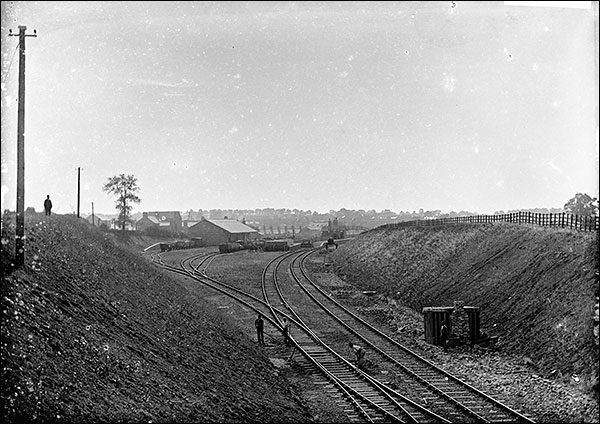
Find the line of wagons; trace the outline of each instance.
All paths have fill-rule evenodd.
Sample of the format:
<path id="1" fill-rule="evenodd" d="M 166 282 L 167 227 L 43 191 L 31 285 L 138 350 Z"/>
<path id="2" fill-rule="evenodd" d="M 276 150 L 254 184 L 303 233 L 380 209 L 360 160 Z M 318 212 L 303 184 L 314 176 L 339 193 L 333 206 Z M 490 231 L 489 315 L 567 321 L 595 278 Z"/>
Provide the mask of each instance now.
<path id="1" fill-rule="evenodd" d="M 277 251 L 291 251 L 303 248 L 314 248 L 314 243 L 310 240 L 305 240 L 295 243 L 288 240 L 257 240 L 248 242 L 240 241 L 230 243 L 226 243 L 219 245 L 219 249 L 220 253 L 229 253 L 244 250 L 249 250 L 270 252 Z"/>
<path id="2" fill-rule="evenodd" d="M 176 250 L 180 250 L 194 248 L 203 247 L 202 238 L 198 237 L 194 237 L 189 240 L 180 240 L 172 242 L 168 242 L 160 243 L 160 248 L 161 252 Z"/>
<path id="3" fill-rule="evenodd" d="M 295 243 L 291 243 L 286 240 L 257 240 L 255 241 L 245 242 L 241 241 L 230 243 L 219 244 L 219 249 L 220 253 L 227 253 L 244 250 L 263 251 L 267 252 L 278 251 L 286 251 L 298 249 L 304 247 L 313 247 L 312 243 L 308 242 Z"/>
<path id="4" fill-rule="evenodd" d="M 262 251 L 287 251 L 302 248 L 313 248 L 313 243 L 307 240 L 299 243 L 290 243 L 286 240 L 257 240 L 246 242 L 242 241 L 223 243 L 218 246 L 220 253 L 229 253 L 243 250 Z M 199 237 L 188 240 L 180 240 L 172 242 L 168 242 L 160 243 L 160 248 L 161 252 L 194 248 L 204 247 L 202 238 Z"/>

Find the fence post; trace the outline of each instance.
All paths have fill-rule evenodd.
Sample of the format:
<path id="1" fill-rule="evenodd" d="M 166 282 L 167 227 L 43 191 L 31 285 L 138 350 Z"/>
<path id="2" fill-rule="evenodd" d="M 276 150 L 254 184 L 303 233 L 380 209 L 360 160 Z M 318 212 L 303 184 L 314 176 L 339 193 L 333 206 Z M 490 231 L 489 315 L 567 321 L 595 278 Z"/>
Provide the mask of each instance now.
<path id="1" fill-rule="evenodd" d="M 565 214 L 563 211 L 561 218 L 561 228 L 564 228 L 564 222 Z"/>
<path id="2" fill-rule="evenodd" d="M 578 224 L 579 216 L 577 215 L 575 215 L 575 230 L 578 230 Z"/>

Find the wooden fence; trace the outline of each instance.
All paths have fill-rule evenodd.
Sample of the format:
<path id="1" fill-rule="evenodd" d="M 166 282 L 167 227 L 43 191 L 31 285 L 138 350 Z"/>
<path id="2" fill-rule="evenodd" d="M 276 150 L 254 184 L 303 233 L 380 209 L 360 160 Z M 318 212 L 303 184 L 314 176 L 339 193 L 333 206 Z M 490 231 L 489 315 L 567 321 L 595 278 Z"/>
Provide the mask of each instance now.
<path id="1" fill-rule="evenodd" d="M 383 227 L 433 226 L 452 224 L 476 224 L 498 222 L 520 223 L 531 224 L 548 227 L 552 227 L 563 228 L 580 231 L 598 231 L 599 223 L 598 217 L 594 216 L 584 216 L 562 213 L 554 214 L 552 213 L 546 214 L 527 212 L 513 212 L 515 213 L 492 215 L 479 215 L 447 218 L 409 221 L 384 225 Z"/>

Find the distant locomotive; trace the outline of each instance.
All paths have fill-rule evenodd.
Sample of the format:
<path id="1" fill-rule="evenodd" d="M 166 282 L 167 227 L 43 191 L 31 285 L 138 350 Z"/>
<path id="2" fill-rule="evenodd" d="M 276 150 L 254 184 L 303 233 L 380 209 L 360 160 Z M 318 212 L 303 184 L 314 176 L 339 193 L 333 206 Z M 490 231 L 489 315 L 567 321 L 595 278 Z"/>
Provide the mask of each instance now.
<path id="1" fill-rule="evenodd" d="M 327 252 L 331 252 L 338 249 L 338 245 L 333 238 L 329 238 L 327 241 L 322 244 L 322 247 L 326 249 L 324 250 Z"/>

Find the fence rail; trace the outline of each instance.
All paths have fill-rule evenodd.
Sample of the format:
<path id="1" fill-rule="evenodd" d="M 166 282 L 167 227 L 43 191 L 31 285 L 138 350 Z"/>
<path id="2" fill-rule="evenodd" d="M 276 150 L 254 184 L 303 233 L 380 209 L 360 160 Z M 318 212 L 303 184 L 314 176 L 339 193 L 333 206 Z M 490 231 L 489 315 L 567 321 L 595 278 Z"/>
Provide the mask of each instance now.
<path id="1" fill-rule="evenodd" d="M 551 227 L 562 228 L 580 231 L 598 231 L 599 221 L 597 216 L 585 216 L 563 213 L 550 213 L 546 214 L 527 212 L 513 212 L 515 213 L 492 215 L 479 215 L 447 218 L 409 221 L 383 225 L 383 227 L 434 226 L 452 224 L 474 224 L 498 222 L 520 223 Z"/>

